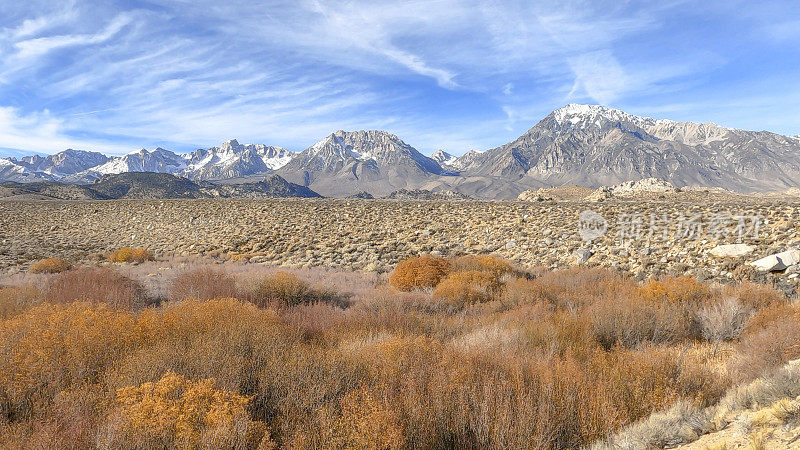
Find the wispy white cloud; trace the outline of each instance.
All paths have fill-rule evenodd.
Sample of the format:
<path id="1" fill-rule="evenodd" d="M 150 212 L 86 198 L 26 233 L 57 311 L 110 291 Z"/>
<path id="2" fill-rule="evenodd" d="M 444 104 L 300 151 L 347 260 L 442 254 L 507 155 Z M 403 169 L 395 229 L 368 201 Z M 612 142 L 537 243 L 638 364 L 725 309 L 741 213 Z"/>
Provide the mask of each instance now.
<path id="1" fill-rule="evenodd" d="M 95 34 L 61 35 L 35 38 L 19 41 L 13 45 L 19 50 L 15 56 L 22 59 L 36 57 L 47 53 L 53 50 L 66 47 L 78 45 L 86 45 L 102 43 L 106 41 L 120 31 L 123 27 L 131 22 L 131 17 L 126 14 L 121 14 L 113 19 L 102 32 Z"/>

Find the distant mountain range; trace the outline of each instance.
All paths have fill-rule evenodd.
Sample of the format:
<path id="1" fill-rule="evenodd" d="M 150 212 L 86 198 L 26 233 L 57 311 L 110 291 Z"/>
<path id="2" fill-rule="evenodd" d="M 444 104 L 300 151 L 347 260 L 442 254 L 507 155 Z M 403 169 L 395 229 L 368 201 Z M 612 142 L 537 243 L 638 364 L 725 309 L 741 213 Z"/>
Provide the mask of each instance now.
<path id="1" fill-rule="evenodd" d="M 196 182 L 217 181 L 226 184 L 259 181 L 274 173 L 287 181 L 327 196 L 344 197 L 358 195 L 386 196 L 395 191 L 420 189 L 435 192 L 449 192 L 489 199 L 512 199 L 526 189 L 573 184 L 594 187 L 656 177 L 678 186 L 718 187 L 745 192 L 782 190 L 800 185 L 800 137 L 726 128 L 710 123 L 680 122 L 636 116 L 604 106 L 570 104 L 553 112 L 517 139 L 507 144 L 482 152 L 473 150 L 457 157 L 440 149 L 429 158 L 394 135 L 383 131 L 338 131 L 300 152 L 264 145 L 243 145 L 232 139 L 218 146 L 181 155 L 161 148 L 150 151 L 143 149 L 123 156 L 111 157 L 95 152 L 68 150 L 52 155 L 0 159 L 0 180 L 24 183 L 48 181 L 76 184 L 89 184 L 113 174 L 150 172 L 174 175 Z"/>

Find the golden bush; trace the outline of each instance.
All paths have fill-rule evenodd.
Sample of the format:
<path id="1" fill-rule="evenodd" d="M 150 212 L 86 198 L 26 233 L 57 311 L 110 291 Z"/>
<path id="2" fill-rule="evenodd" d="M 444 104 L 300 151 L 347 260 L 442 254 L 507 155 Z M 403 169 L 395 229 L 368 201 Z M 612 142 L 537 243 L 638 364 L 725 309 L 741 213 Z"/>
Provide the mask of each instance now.
<path id="1" fill-rule="evenodd" d="M 431 289 L 436 287 L 439 283 L 451 271 L 451 264 L 447 259 L 425 255 L 420 257 L 410 258 L 397 264 L 395 268 L 389 276 L 389 283 L 396 288 L 402 291 L 410 291 L 416 289 Z"/>
<path id="2" fill-rule="evenodd" d="M 660 301 L 668 301 L 672 303 L 688 306 L 695 306 L 709 299 L 711 295 L 710 289 L 693 277 L 676 277 L 655 281 L 651 281 L 640 289 L 640 292 L 645 298 Z"/>
<path id="3" fill-rule="evenodd" d="M 490 255 L 466 255 L 454 259 L 452 263 L 452 271 L 487 271 L 492 273 L 499 277 L 506 274 L 510 274 L 514 272 L 513 266 L 507 261 L 498 257 Z"/>
<path id="4" fill-rule="evenodd" d="M 35 274 L 46 273 L 50 274 L 63 272 L 71 269 L 72 265 L 68 262 L 60 258 L 53 257 L 34 262 L 29 269 L 29 272 Z"/>
<path id="5" fill-rule="evenodd" d="M 405 443 L 404 433 L 394 408 L 384 402 L 376 395 L 367 388 L 360 388 L 346 394 L 340 401 L 341 415 L 334 423 L 328 445 L 332 448 L 363 449 L 373 449 L 378 450 L 403 448 Z"/>
<path id="6" fill-rule="evenodd" d="M 116 397 L 117 408 L 108 418 L 100 438 L 101 448 L 117 448 L 121 447 L 152 448 L 163 447 L 186 448 L 272 448 L 269 432 L 265 424 L 251 421 L 247 409 L 251 399 L 247 397 L 215 388 L 215 379 L 193 381 L 172 372 L 167 372 L 159 380 L 117 390 Z"/>
<path id="7" fill-rule="evenodd" d="M 5 397 L 11 415 L 29 416 L 42 411 L 58 392 L 80 384 L 95 381 L 113 361 L 136 343 L 135 318 L 128 312 L 109 309 L 106 305 L 75 302 L 67 305 L 44 304 L 32 307 L 23 313 L 3 322 L 0 328 L 0 343 L 5 350 L 4 357 L 0 358 L 0 398 Z"/>
<path id="8" fill-rule="evenodd" d="M 296 275 L 289 272 L 280 271 L 263 279 L 257 283 L 255 290 L 255 296 L 258 304 L 262 305 L 266 305 L 272 302 L 277 302 L 286 305 L 296 305 L 308 302 L 311 292 L 311 286 Z"/>
<path id="9" fill-rule="evenodd" d="M 154 256 L 150 251 L 144 248 L 139 248 L 123 247 L 111 252 L 108 256 L 108 260 L 113 263 L 130 263 L 128 262 L 140 263 L 153 260 Z"/>
<path id="10" fill-rule="evenodd" d="M 477 271 L 464 271 L 462 272 L 453 272 L 441 281 L 436 287 L 433 293 L 434 296 L 442 298 L 452 305 L 457 306 L 464 306 L 476 303 L 490 301 L 499 288 L 499 284 L 496 277 L 491 272 Z"/>
<path id="11" fill-rule="evenodd" d="M 126 282 L 118 272 L 105 268 L 99 273 L 74 270 L 57 275 L 42 296 L 32 288 L 0 288 L 0 448 L 87 448 L 199 448 L 277 446 L 292 448 L 581 448 L 678 400 L 711 404 L 731 382 L 751 378 L 800 355 L 800 322 L 796 308 L 786 301 L 756 287 L 710 288 L 688 279 L 664 280 L 643 286 L 612 271 L 586 268 L 540 273 L 535 280 L 514 279 L 501 283 L 493 270 L 451 270 L 433 292 L 398 292 L 389 286 L 358 294 L 348 310 L 318 299 L 328 295 L 296 277 L 276 273 L 258 300 L 253 289 L 253 302 L 229 298 L 168 302 L 151 308 L 114 309 L 129 290 L 108 288 Z M 730 297 L 756 311 L 742 336 L 718 345 L 701 341 L 688 330 L 696 314 Z M 488 302 L 461 309 L 454 304 L 502 298 L 503 302 Z"/>
<path id="12" fill-rule="evenodd" d="M 314 287 L 294 274 L 286 271 L 279 271 L 260 280 L 254 286 L 251 300 L 257 305 L 263 307 L 272 305 L 277 306 L 294 306 L 319 302 L 331 304 L 340 307 L 346 307 L 349 303 L 346 297 L 328 289 Z"/>

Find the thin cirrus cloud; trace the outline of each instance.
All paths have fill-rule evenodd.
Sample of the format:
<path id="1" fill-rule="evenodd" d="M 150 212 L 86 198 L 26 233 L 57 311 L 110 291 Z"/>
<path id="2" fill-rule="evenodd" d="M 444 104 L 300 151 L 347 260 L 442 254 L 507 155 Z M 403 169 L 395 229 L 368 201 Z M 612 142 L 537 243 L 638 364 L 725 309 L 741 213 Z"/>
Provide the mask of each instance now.
<path id="1" fill-rule="evenodd" d="M 35 0 L 0 4 L 0 148 L 51 153 L 70 147 L 118 153 L 159 145 L 181 152 L 235 138 L 301 150 L 336 129 L 385 128 L 427 153 L 441 147 L 454 154 L 501 145 L 519 135 L 553 109 L 569 102 L 600 103 L 642 114 L 667 113 L 676 120 L 707 120 L 744 128 L 770 127 L 780 133 L 797 134 L 798 105 L 779 93 L 796 87 L 793 75 L 800 66 L 797 50 L 800 12 L 790 1 L 769 1 L 743 10 L 721 0 L 697 4 L 683 0 L 658 3 L 573 0 L 568 2 L 447 0 L 370 1 L 274 0 L 268 2 L 148 0 L 127 4 L 94 0 L 55 2 Z M 736 111 L 720 106 L 743 92 Z M 745 113 L 750 104 L 759 114 Z"/>

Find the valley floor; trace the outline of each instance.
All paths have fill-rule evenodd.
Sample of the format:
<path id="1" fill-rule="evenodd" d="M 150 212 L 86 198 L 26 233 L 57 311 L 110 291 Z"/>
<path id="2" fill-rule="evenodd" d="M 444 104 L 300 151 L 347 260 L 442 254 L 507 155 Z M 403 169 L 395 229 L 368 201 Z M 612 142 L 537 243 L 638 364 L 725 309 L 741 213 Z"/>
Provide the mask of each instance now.
<path id="1" fill-rule="evenodd" d="M 97 259 L 102 254 L 120 246 L 146 247 L 160 257 L 194 256 L 296 267 L 324 267 L 387 272 L 400 260 L 419 254 L 450 255 L 492 253 L 524 266 L 564 267 L 579 263 L 612 267 L 643 280 L 653 276 L 686 274 L 719 281 L 746 279 L 779 283 L 786 292 L 794 291 L 800 277 L 755 274 L 745 263 L 800 243 L 796 221 L 800 214 L 800 200 L 695 193 L 690 196 L 650 197 L 636 200 L 511 202 L 322 199 L 230 200 L 5 201 L 0 201 L 0 271 L 25 270 L 33 261 L 53 255 L 76 261 Z M 605 222 L 604 234 L 587 244 L 580 232 L 579 215 L 585 210 L 596 212 Z M 746 255 L 734 258 L 710 256 L 709 251 L 717 245 L 741 242 L 755 246 Z"/>

